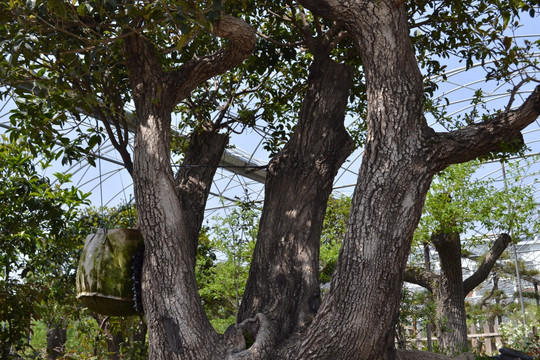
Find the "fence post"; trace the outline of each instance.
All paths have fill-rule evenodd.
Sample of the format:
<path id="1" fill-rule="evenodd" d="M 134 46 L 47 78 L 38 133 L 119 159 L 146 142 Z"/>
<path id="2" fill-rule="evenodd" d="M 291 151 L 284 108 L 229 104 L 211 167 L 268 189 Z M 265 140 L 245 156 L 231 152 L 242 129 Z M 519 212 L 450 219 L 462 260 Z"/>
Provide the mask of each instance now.
<path id="1" fill-rule="evenodd" d="M 498 335 L 496 336 L 495 337 L 495 343 L 497 348 L 499 348 L 503 346 L 502 338 L 499 334 L 499 325 L 500 324 L 496 323 L 494 325 L 494 332 Z"/>
<path id="2" fill-rule="evenodd" d="M 493 348 L 491 338 L 491 336 L 487 335 L 485 338 L 484 345 L 485 343 L 485 351 L 487 354 L 491 354 L 493 352 Z M 486 334 L 488 334 L 492 331 L 490 331 L 490 326 L 489 322 L 485 324 L 484 325 L 483 327 L 485 335 Z"/>

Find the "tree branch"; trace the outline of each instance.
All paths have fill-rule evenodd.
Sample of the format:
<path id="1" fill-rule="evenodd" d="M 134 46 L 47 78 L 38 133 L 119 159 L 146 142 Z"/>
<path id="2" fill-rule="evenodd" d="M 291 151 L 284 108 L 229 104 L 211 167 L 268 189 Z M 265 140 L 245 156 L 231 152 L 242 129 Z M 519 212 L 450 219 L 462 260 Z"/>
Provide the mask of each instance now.
<path id="1" fill-rule="evenodd" d="M 495 262 L 493 266 L 493 269 L 495 269 L 501 273 L 511 276 L 516 276 L 515 272 L 509 271 L 508 270 L 505 266 L 499 263 Z M 522 279 L 534 284 L 540 285 L 540 279 L 537 278 L 533 276 L 530 276 L 522 274 L 520 276 Z M 475 257 L 471 256 L 464 256 L 469 259 L 477 261 L 479 260 Z"/>
<path id="2" fill-rule="evenodd" d="M 494 243 L 488 252 L 476 271 L 468 278 L 464 280 L 463 284 L 464 292 L 465 296 L 475 288 L 487 278 L 491 271 L 497 259 L 500 257 L 511 241 L 511 237 L 507 234 L 501 234 Z"/>
<path id="3" fill-rule="evenodd" d="M 494 284 L 492 288 L 489 293 L 482 298 L 479 303 L 480 307 L 481 307 L 485 306 L 487 301 L 492 298 L 495 293 L 498 289 L 498 277 L 495 273 L 494 282 Z"/>
<path id="4" fill-rule="evenodd" d="M 421 286 L 427 289 L 433 293 L 433 284 L 437 281 L 438 277 L 434 272 L 424 269 L 417 267 L 411 266 L 407 266 L 404 275 L 404 281 Z"/>
<path id="5" fill-rule="evenodd" d="M 510 97 L 507 105 L 505 109 L 507 111 L 511 110 L 512 105 L 515 99 L 516 94 L 523 85 L 531 81 L 535 81 L 535 80 L 528 76 L 524 78 L 518 83 L 518 84 L 514 86 L 510 93 Z"/>
<path id="6" fill-rule="evenodd" d="M 191 91 L 203 82 L 214 76 L 221 74 L 239 65 L 250 56 L 254 49 L 256 40 L 255 31 L 244 20 L 227 15 L 222 15 L 221 19 L 214 24 L 214 34 L 222 38 L 229 40 L 229 44 L 217 52 L 213 54 L 199 58 L 195 58 L 182 65 L 176 72 L 170 74 L 166 81 L 175 94 L 172 98 L 174 102 L 173 106 L 179 103 L 187 97 Z"/>
<path id="7" fill-rule="evenodd" d="M 290 42 L 284 43 L 278 40 L 276 40 L 267 35 L 257 31 L 257 35 L 266 40 L 278 46 L 283 47 L 295 48 L 299 46 L 304 45 L 307 43 L 305 40 L 302 40 L 294 42 Z"/>
<path id="8" fill-rule="evenodd" d="M 194 239 L 193 247 L 190 249 L 193 253 L 193 258 L 196 256 L 198 235 L 203 221 L 205 207 L 215 173 L 218 165 L 228 141 L 228 136 L 214 132 L 208 131 L 196 132 L 192 134 L 187 151 L 185 153 L 182 165 L 206 165 L 203 167 L 181 167 L 176 176 L 175 181 L 179 196 L 184 209 L 190 209 L 192 216 L 190 224 L 192 235 L 191 239 Z"/>
<path id="9" fill-rule="evenodd" d="M 540 84 L 527 99 L 517 110 L 505 111 L 487 120 L 480 123 L 470 125 L 456 131 L 445 133 L 437 133 L 435 136 L 435 144 L 433 157 L 435 157 L 433 163 L 440 164 L 441 168 L 435 170 L 439 170 L 453 163 L 466 162 L 494 151 L 502 151 L 501 146 L 505 143 L 510 143 L 517 140 L 522 139 L 521 132 L 524 128 L 538 118 L 540 114 Z"/>
<path id="10" fill-rule="evenodd" d="M 336 0 L 329 0 L 325 1 L 317 0 L 300 0 L 299 3 L 310 10 L 315 14 L 326 19 L 335 20 L 340 8 L 343 6 L 342 1 Z"/>

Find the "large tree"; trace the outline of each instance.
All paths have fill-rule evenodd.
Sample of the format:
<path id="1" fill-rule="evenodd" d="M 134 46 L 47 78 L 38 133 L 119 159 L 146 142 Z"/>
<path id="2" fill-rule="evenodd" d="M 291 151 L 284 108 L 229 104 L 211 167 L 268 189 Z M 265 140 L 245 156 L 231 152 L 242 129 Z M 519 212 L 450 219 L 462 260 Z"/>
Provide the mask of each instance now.
<path id="1" fill-rule="evenodd" d="M 423 100 L 432 93 L 419 68 L 438 75 L 444 68 L 433 54 L 460 56 L 468 64 L 502 54 L 508 55 L 489 76 L 505 80 L 511 66 L 520 66 L 519 52 L 504 37 L 504 30 L 522 11 L 534 9 L 526 2 L 504 4 L 497 1 L 462 2 L 428 1 L 409 3 L 394 0 L 298 1 L 314 14 L 289 1 L 290 10 L 281 15 L 265 2 L 233 2 L 155 1 L 109 1 L 69 2 L 57 0 L 2 3 L 3 83 L 12 84 L 33 82 L 35 94 L 48 94 L 47 106 L 86 112 L 100 118 L 133 176 L 139 223 L 146 244 L 143 274 L 143 303 L 148 322 L 150 358 L 155 359 L 393 359 L 395 355 L 393 336 L 407 256 L 425 197 L 434 174 L 453 163 L 464 162 L 494 151 L 520 138 L 520 131 L 540 115 L 540 87 L 516 110 L 506 110 L 447 132 L 436 132 L 427 125 Z M 289 20 L 297 24 L 292 33 L 301 34 L 301 50 L 309 50 L 311 62 L 297 123 L 286 145 L 277 152 L 268 166 L 264 205 L 250 273 L 239 314 L 239 323 L 222 335 L 215 332 L 206 317 L 197 294 L 195 271 L 198 238 L 215 169 L 227 144 L 226 123 L 202 117 L 187 141 L 180 170 L 175 174 L 171 167 L 171 114 L 200 84 L 241 64 L 255 49 L 255 31 L 237 15 L 241 14 L 278 15 L 277 30 L 286 28 Z M 318 279 L 319 240 L 327 200 L 334 175 L 354 146 L 343 125 L 355 68 L 336 57 L 335 46 L 346 35 L 359 56 L 367 105 L 365 147 L 347 230 L 329 292 L 320 305 Z M 135 106 L 133 162 L 125 140 L 130 119 L 123 108 L 132 101 Z M 254 342 L 245 350 L 244 333 L 249 333 Z M 418 30 L 411 40 L 411 26 Z"/>

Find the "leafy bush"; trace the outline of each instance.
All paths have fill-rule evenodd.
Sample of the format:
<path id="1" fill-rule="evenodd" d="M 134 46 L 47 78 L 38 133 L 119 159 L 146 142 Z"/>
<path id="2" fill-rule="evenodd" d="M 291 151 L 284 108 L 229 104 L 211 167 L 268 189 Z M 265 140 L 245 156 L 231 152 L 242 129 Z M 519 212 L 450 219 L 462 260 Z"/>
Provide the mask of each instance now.
<path id="1" fill-rule="evenodd" d="M 507 347 L 520 351 L 525 352 L 538 358 L 540 358 L 540 337 L 538 333 L 538 329 L 540 326 L 540 308 L 533 309 L 529 308 L 526 311 L 526 318 L 529 322 L 525 325 L 522 324 L 520 317 L 515 314 L 509 318 L 510 319 L 499 326 L 499 331 Z"/>

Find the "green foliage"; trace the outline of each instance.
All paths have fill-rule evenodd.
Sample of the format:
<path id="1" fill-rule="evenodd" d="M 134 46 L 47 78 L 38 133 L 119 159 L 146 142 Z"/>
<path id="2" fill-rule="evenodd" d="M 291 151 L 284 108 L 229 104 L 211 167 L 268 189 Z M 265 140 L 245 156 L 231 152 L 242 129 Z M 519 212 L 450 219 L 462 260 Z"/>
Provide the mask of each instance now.
<path id="1" fill-rule="evenodd" d="M 23 206 L 23 202 L 34 204 L 28 196 L 12 197 L 11 209 L 15 209 L 14 199 L 19 203 L 19 217 L 21 223 L 17 229 L 12 223 L 9 229 L 24 231 L 26 237 L 14 237 L 1 242 L 0 253 L 2 261 L 7 256 L 17 259 L 17 263 L 10 263 L 10 276 L 4 281 L 0 282 L 0 312 L 2 345 L 15 350 L 26 358 L 42 359 L 46 349 L 46 327 L 68 328 L 68 343 L 66 347 L 66 358 L 79 359 L 102 359 L 107 356 L 106 351 L 105 335 L 95 322 L 81 306 L 75 297 L 75 275 L 80 253 L 86 236 L 101 227 L 128 227 L 134 224 L 136 217 L 136 212 L 132 204 L 127 204 L 111 209 L 98 209 L 88 208 L 83 211 L 78 210 L 66 194 L 80 194 L 72 189 L 63 193 L 60 187 L 49 185 L 53 201 L 49 205 L 57 204 L 59 209 L 66 212 L 61 214 L 56 227 L 49 226 L 50 217 L 42 218 L 39 212 Z M 27 153 L 23 159 L 10 159 L 15 166 L 2 168 L 14 178 L 15 171 L 23 172 L 29 181 L 38 175 L 32 175 L 39 167 L 33 164 L 31 154 Z M 128 341 L 122 345 L 121 356 L 126 359 L 143 359 L 146 346 Z M 131 323 L 118 319 L 113 319 L 117 326 L 129 334 Z M 23 348 L 30 329 L 33 334 L 31 344 L 35 350 Z M 3 177 L 1 189 L 3 195 L 8 194 L 6 189 L 10 183 L 8 177 Z M 13 152 L 22 150 L 20 146 L 9 147 L 3 143 L 1 150 L 3 155 L 9 155 L 4 152 L 8 148 Z M 70 178 L 64 174 L 57 174 L 64 182 Z M 28 192 L 38 200 L 39 192 Z M 22 222 L 27 217 L 32 217 L 32 222 Z M 33 184 L 32 180 L 21 184 Z M 33 270 L 25 272 L 29 267 Z M 2 269 L 6 268 L 3 261 Z M 14 247 L 8 248 L 9 243 Z M 35 249 L 34 253 L 28 250 Z"/>
<path id="2" fill-rule="evenodd" d="M 78 207 L 86 202 L 87 195 L 82 193 L 73 187 L 67 187 L 71 176 L 64 174 L 54 174 L 56 181 L 54 185 L 49 178 L 40 175 L 40 171 L 48 167 L 49 163 L 45 160 L 39 162 L 35 161 L 23 142 L 13 143 L 3 137 L 0 143 L 0 219 L 0 286 L 0 331 L 1 357 L 7 356 L 11 349 L 20 350 L 25 346 L 25 342 L 31 322 L 43 315 L 40 304 L 54 298 L 61 298 L 65 296 L 65 282 L 74 275 L 66 271 L 65 263 L 73 253 L 76 247 L 69 235 L 69 227 L 78 212 Z"/>
<path id="3" fill-rule="evenodd" d="M 435 322 L 435 317 L 434 317 L 436 305 L 430 293 L 426 291 L 412 291 L 406 287 L 402 291 L 402 296 L 399 321 L 400 327 L 410 327 L 417 323 L 421 323 L 426 324 Z"/>
<path id="4" fill-rule="evenodd" d="M 522 162 L 507 164 L 512 169 L 508 173 L 508 185 L 506 189 L 502 183 L 497 187 L 494 178 L 479 180 L 476 174 L 482 164 L 478 160 L 464 164 L 452 165 L 440 173 L 434 180 L 426 198 L 423 215 L 415 235 L 415 243 L 419 244 L 430 241 L 432 233 L 455 233 L 464 234 L 472 230 L 482 234 L 505 232 L 512 230 L 515 239 L 525 236 L 529 236 L 537 229 L 533 219 L 539 214 L 534 199 L 533 189 L 521 183 L 521 176 L 527 171 Z"/>
<path id="5" fill-rule="evenodd" d="M 323 225 L 321 237 L 320 258 L 320 282 L 325 284 L 329 282 L 336 265 L 343 238 L 345 235 L 349 213 L 351 205 L 351 198 L 342 196 L 338 198 L 330 197 L 328 203 Z"/>
<path id="6" fill-rule="evenodd" d="M 63 165 L 84 159 L 95 167 L 95 156 L 91 151 L 95 146 L 101 144 L 103 135 L 91 127 L 84 129 L 79 126 L 73 126 L 74 123 L 80 123 L 80 118 L 78 114 L 70 116 L 65 104 L 57 104 L 54 96 L 44 99 L 38 98 L 32 93 L 26 93 L 19 90 L 16 106 L 11 112 L 10 121 L 12 128 L 8 130 L 11 141 L 24 141 L 28 149 L 35 158 L 43 156 L 47 158 L 56 160 L 60 159 Z M 61 98 L 59 102 L 65 102 Z"/>
<path id="7" fill-rule="evenodd" d="M 538 57 L 530 55 L 538 51 L 540 42 L 515 37 L 524 23 L 534 21 L 538 16 L 538 4 L 537 0 L 517 1 L 483 0 L 466 2 L 461 0 L 452 2 L 424 0 L 404 3 L 408 9 L 411 29 L 411 37 L 416 50 L 420 67 L 425 75 L 424 80 L 426 97 L 424 110 L 446 130 L 454 130 L 474 122 L 479 122 L 497 114 L 498 111 L 488 108 L 486 94 L 480 89 L 489 88 L 489 84 L 484 86 L 479 84 L 475 93 L 459 114 L 449 115 L 447 111 L 450 102 L 447 96 L 433 97 L 439 86 L 447 80 L 447 72 L 450 66 L 455 67 L 456 60 L 464 64 L 467 70 L 475 65 L 477 73 L 483 72 L 486 80 L 493 81 L 493 84 L 512 83 L 511 79 L 518 74 L 520 79 L 514 89 L 508 90 L 511 94 L 507 109 L 511 108 L 514 98 L 513 92 L 534 80 L 533 76 L 527 75 L 528 71 L 534 73 L 538 66 Z M 522 150 L 523 143 L 518 142 L 489 156 L 494 159 Z"/>
<path id="8" fill-rule="evenodd" d="M 90 149 L 101 142 L 101 135 L 106 129 L 81 130 L 71 143 L 61 130 L 69 112 L 76 117 L 81 110 L 101 120 L 108 119 L 116 125 L 131 121 L 125 108 L 132 100 L 122 47 L 123 39 L 133 31 L 141 33 L 154 47 L 165 72 L 173 71 L 191 59 L 213 53 L 224 44 L 213 35 L 213 24 L 222 12 L 245 18 L 260 34 L 253 56 L 237 69 L 204 83 L 175 109 L 180 120 L 178 127 L 186 133 L 203 125 L 238 132 L 250 129 L 267 134 L 264 146 L 272 155 L 280 150 L 294 130 L 307 87 L 308 69 L 314 57 L 327 54 L 336 61 L 353 65 L 356 72 L 347 111 L 355 120 L 349 124 L 349 131 L 359 146 L 365 139 L 366 94 L 362 63 L 357 51 L 347 33 L 328 20 L 315 16 L 294 2 L 287 0 L 273 1 L 151 1 L 127 2 L 119 0 L 71 2 L 63 0 L 14 0 L 1 3 L 0 14 L 0 65 L 0 83 L 24 88 L 32 94 L 16 91 L 25 100 L 14 115 L 18 133 L 36 138 L 36 142 L 47 143 L 47 139 L 56 138 L 62 149 L 57 155 L 67 162 L 78 159 L 82 155 L 91 155 Z M 498 0 L 460 1 L 424 1 L 405 2 L 408 11 L 412 38 L 420 65 L 425 75 L 426 111 L 432 112 L 436 119 L 455 127 L 470 120 L 449 119 L 434 106 L 439 101 L 430 99 L 437 87 L 434 78 L 444 75 L 449 57 L 460 59 L 470 68 L 474 62 L 481 62 L 489 79 L 503 80 L 528 67 L 537 65 L 537 60 L 527 54 L 533 53 L 539 43 L 528 41 L 519 42 L 512 40 L 512 32 L 520 27 L 522 19 L 536 16 L 537 4 L 535 0 L 505 2 Z M 38 127 L 25 126 L 25 114 L 33 114 Z M 110 138 L 115 132 L 107 129 Z M 474 110 L 469 117 L 480 114 Z M 175 143 L 174 149 L 183 147 Z"/>
<path id="9" fill-rule="evenodd" d="M 206 311 L 213 324 L 217 330 L 223 331 L 234 322 L 244 290 L 248 275 L 250 262 L 258 230 L 258 221 L 261 209 L 253 202 L 246 199 L 237 202 L 235 206 L 224 216 L 217 216 L 213 218 L 214 224 L 211 229 L 207 229 L 208 235 L 201 238 L 199 248 L 208 246 L 213 250 L 203 253 L 199 252 L 197 263 L 197 278 L 199 286 L 199 293 Z"/>
<path id="10" fill-rule="evenodd" d="M 69 324 L 67 335 L 66 349 L 65 354 L 65 359 L 95 359 L 106 358 L 107 356 L 106 351 L 107 347 L 105 339 L 105 333 L 100 329 L 98 324 L 93 318 L 89 316 L 87 312 L 83 312 L 81 317 L 75 321 Z"/>
<path id="11" fill-rule="evenodd" d="M 526 310 L 527 325 L 524 325 L 521 318 L 522 314 L 518 308 L 513 314 L 510 314 L 508 320 L 499 325 L 499 331 L 503 338 L 507 347 L 530 354 L 535 357 L 540 356 L 540 337 L 538 330 L 540 327 L 540 307 L 532 305 L 528 307 Z"/>
<path id="12" fill-rule="evenodd" d="M 114 0 L 73 2 L 60 0 L 48 1 L 39 0 L 31 1 L 14 0 L 0 3 L 0 83 L 11 87 L 2 90 L 2 95 L 13 90 L 20 99 L 10 121 L 17 128 L 12 131 L 12 138 L 27 137 L 42 151 L 48 151 L 51 156 L 61 157 L 65 163 L 85 157 L 93 164 L 92 148 L 100 143 L 104 133 L 117 140 L 118 147 L 126 149 L 128 134 L 127 127 L 132 118 L 126 108 L 131 101 L 131 91 L 122 50 L 122 41 L 131 32 L 140 30 L 146 38 L 154 43 L 165 71 L 202 53 L 216 49 L 217 41 L 209 34 L 213 32 L 213 22 L 219 18 L 222 5 L 221 1 L 157 1 L 127 2 Z M 95 125 L 80 126 L 82 112 L 104 122 L 102 127 Z M 76 124 L 71 132 L 66 127 L 67 119 Z M 51 147 L 55 145 L 61 149 L 53 151 Z"/>
<path id="13" fill-rule="evenodd" d="M 520 27 L 522 18 L 535 17 L 538 3 L 534 0 L 524 1 L 502 1 L 496 0 L 462 1 L 455 1 L 449 2 L 441 1 L 421 0 L 423 1 L 405 2 L 410 14 L 413 42 L 417 50 L 420 64 L 430 76 L 439 75 L 446 69 L 442 61 L 451 57 L 460 59 L 469 69 L 475 62 L 480 62 L 487 70 L 491 78 L 503 79 L 512 72 L 512 66 L 527 66 L 532 61 L 521 56 L 521 48 L 509 37 L 515 29 Z M 489 61 L 497 59 L 493 64 Z"/>

